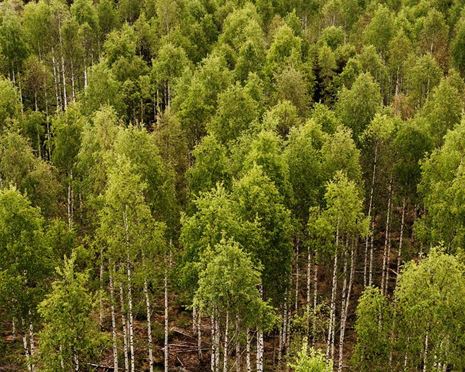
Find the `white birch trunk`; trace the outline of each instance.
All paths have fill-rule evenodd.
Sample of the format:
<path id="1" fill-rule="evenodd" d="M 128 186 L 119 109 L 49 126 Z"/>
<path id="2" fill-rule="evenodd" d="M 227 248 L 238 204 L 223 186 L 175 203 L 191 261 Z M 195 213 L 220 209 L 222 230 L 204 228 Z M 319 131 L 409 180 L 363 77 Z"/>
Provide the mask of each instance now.
<path id="1" fill-rule="evenodd" d="M 263 337 L 263 333 L 260 329 L 257 332 L 257 351 L 256 360 L 257 372 L 263 372 L 263 341 L 264 343 Z"/>
<path id="2" fill-rule="evenodd" d="M 313 307 L 313 315 L 314 317 L 312 331 L 313 334 L 312 343 L 314 345 L 316 341 L 316 320 L 315 322 L 317 311 L 318 281 L 318 262 L 317 264 L 318 255 L 315 251 L 314 268 L 313 282 L 314 286 Z"/>
<path id="3" fill-rule="evenodd" d="M 32 372 L 33 371 L 28 343 L 28 342 L 25 330 L 22 334 L 23 348 L 26 360 L 26 363 L 28 371 Z M 21 319 L 22 328 L 24 329 L 24 319 Z"/>
<path id="4" fill-rule="evenodd" d="M 256 360 L 257 372 L 263 372 L 263 361 L 264 343 L 263 334 L 262 330 L 259 329 L 257 332 L 257 347 Z M 260 296 L 263 297 L 263 289 L 261 285 L 260 285 L 259 289 L 260 293 Z"/>
<path id="5" fill-rule="evenodd" d="M 99 296 L 99 325 L 100 329 L 102 329 L 103 321 L 103 277 L 104 271 L 103 254 L 103 250 L 101 247 L 100 251 L 100 255 L 99 276 L 99 285 L 100 289 Z M 112 275 L 110 272 L 110 276 Z"/>
<path id="6" fill-rule="evenodd" d="M 29 324 L 29 343 L 30 347 L 31 365 L 31 371 L 35 371 L 35 366 L 32 359 L 34 357 L 35 351 L 35 347 L 34 334 L 32 321 L 30 319 Z M 31 313 L 29 309 L 29 316 L 31 316 Z"/>
<path id="7" fill-rule="evenodd" d="M 377 159 L 377 154 L 378 150 L 377 145 L 375 146 L 373 166 L 373 171 L 370 190 L 370 194 L 368 210 L 368 217 L 370 220 L 372 229 L 369 235 L 373 234 L 374 222 L 372 218 L 372 211 L 374 191 L 374 187 L 376 175 Z M 364 263 L 364 268 L 363 279 L 364 287 L 370 282 L 367 281 L 368 259 L 369 236 L 368 235 L 365 239 Z M 371 275 L 371 270 L 370 273 Z"/>
<path id="8" fill-rule="evenodd" d="M 236 358 L 236 372 L 240 372 L 242 363 L 241 356 L 241 349 L 239 340 L 240 332 L 240 319 L 238 315 L 236 315 L 236 322 L 235 326 L 236 330 L 236 336 L 235 334 L 236 340 L 236 346 L 235 344 L 236 350 L 235 349 Z"/>
<path id="9" fill-rule="evenodd" d="M 296 247 L 296 264 L 295 283 L 295 308 L 296 312 L 298 308 L 299 286 L 299 278 L 300 274 L 299 269 L 299 256 L 300 252 L 299 251 L 299 247 L 300 243 L 298 239 L 297 238 Z"/>
<path id="10" fill-rule="evenodd" d="M 392 178 L 391 178 L 388 189 L 389 191 L 388 197 L 388 201 L 386 217 L 386 223 L 385 236 L 383 256 L 382 272 L 381 289 L 382 293 L 385 294 L 387 289 L 387 271 L 388 255 L 389 235 L 391 207 L 392 185 Z"/>
<path id="11" fill-rule="evenodd" d="M 59 95 L 58 80 L 58 76 L 56 64 L 54 49 L 52 47 L 52 59 L 53 75 L 55 88 L 56 102 L 56 106 L 57 112 L 60 108 L 60 100 Z"/>
<path id="12" fill-rule="evenodd" d="M 225 326 L 224 341 L 223 360 L 223 371 L 226 372 L 228 369 L 228 360 L 229 340 L 229 311 L 226 311 Z"/>
<path id="13" fill-rule="evenodd" d="M 399 240 L 399 245 L 397 261 L 396 276 L 396 283 L 399 276 L 401 263 L 402 256 L 403 240 L 404 228 L 405 218 L 406 202 L 406 198 L 404 197 L 403 199 L 401 217 L 400 235 Z"/>
<path id="14" fill-rule="evenodd" d="M 215 366 L 216 358 L 216 350 L 215 346 L 216 337 L 215 333 L 216 329 L 215 324 L 215 317 L 213 314 L 211 317 L 211 363 L 210 361 L 211 366 L 211 370 L 212 372 L 216 372 L 216 364 Z"/>
<path id="15" fill-rule="evenodd" d="M 329 321 L 327 343 L 326 358 L 334 360 L 334 337 L 336 301 L 337 285 L 337 278 L 338 256 L 339 234 L 339 226 L 337 226 L 336 231 L 336 237 L 334 259 L 333 267 L 332 286 L 331 298 L 330 309 L 330 317 Z"/>
<path id="16" fill-rule="evenodd" d="M 246 368 L 247 372 L 251 372 L 251 341 L 250 332 L 248 328 L 246 330 Z"/>
<path id="17" fill-rule="evenodd" d="M 132 275 L 131 271 L 129 255 L 128 254 L 127 261 L 127 277 L 128 281 L 127 285 L 128 297 L 128 315 L 129 343 L 131 368 L 131 372 L 135 372 L 135 364 L 134 341 L 134 337 L 133 314 L 133 309 L 132 286 Z"/>
<path id="18" fill-rule="evenodd" d="M 145 297 L 146 305 L 147 327 L 147 342 L 149 365 L 149 372 L 153 372 L 153 366 L 154 362 L 153 357 L 153 345 L 152 336 L 151 313 L 151 306 L 147 280 L 148 279 L 144 278 L 144 285 L 143 289 Z"/>
<path id="19" fill-rule="evenodd" d="M 164 281 L 164 368 L 165 372 L 169 371 L 169 310 L 168 305 L 169 307 L 168 298 L 168 272 L 165 266 Z"/>
<path id="20" fill-rule="evenodd" d="M 114 269 L 110 268 L 109 278 L 110 300 L 111 315 L 112 327 L 112 336 L 113 358 L 113 367 L 114 371 L 118 371 L 118 358 L 117 339 L 116 328 L 115 305 L 114 292 L 113 275 Z"/>
<path id="21" fill-rule="evenodd" d="M 311 299 L 311 253 L 310 246 L 308 247 L 307 260 L 307 276 L 306 301 L 307 325 L 307 333 L 309 333 L 310 329 L 310 319 Z"/>
<path id="22" fill-rule="evenodd" d="M 197 337 L 197 342 L 198 352 L 199 362 L 202 358 L 202 342 L 201 323 L 201 313 L 199 312 L 198 311 L 196 319 Z"/>
<path id="23" fill-rule="evenodd" d="M 348 313 L 351 291 L 353 283 L 353 279 L 355 270 L 354 253 L 354 244 L 351 249 L 350 270 L 349 281 L 345 298 L 343 302 L 345 306 L 341 310 L 341 321 L 339 347 L 339 354 L 338 371 L 342 371 L 343 367 L 343 354 L 344 348 L 345 332 Z"/>
<path id="24" fill-rule="evenodd" d="M 219 371 L 220 365 L 220 325 L 218 315 L 215 318 L 215 347 L 216 351 L 215 358 L 215 365 L 217 370 Z"/>
<path id="25" fill-rule="evenodd" d="M 121 317 L 123 332 L 123 347 L 124 353 L 125 367 L 125 371 L 129 371 L 129 364 L 128 337 L 128 330 L 127 326 L 125 310 L 124 301 L 124 292 L 122 284 L 121 283 L 119 287 L 120 289 L 120 299 L 121 313 Z"/>

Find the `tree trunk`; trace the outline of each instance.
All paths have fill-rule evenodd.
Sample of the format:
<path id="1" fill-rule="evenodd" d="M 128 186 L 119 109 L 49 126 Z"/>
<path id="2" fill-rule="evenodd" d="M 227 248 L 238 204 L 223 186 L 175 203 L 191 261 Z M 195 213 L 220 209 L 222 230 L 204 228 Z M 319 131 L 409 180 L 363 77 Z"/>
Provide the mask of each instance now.
<path id="1" fill-rule="evenodd" d="M 392 187 L 392 176 L 389 183 L 388 192 L 388 200 L 386 216 L 386 221 L 385 236 L 383 256 L 382 272 L 381 289 L 382 293 L 385 294 L 387 289 L 387 274 L 388 252 L 388 248 L 390 239 L 389 236 L 391 207 Z"/>
<path id="2" fill-rule="evenodd" d="M 300 277 L 299 268 L 299 253 L 300 255 L 299 248 L 300 242 L 298 238 L 297 237 L 296 246 L 296 262 L 295 260 L 296 265 L 295 282 L 295 308 L 296 312 L 298 308 L 299 288 L 299 275 Z"/>
<path id="3" fill-rule="evenodd" d="M 133 309 L 132 286 L 132 279 L 131 264 L 129 256 L 129 252 L 127 255 L 127 260 L 126 264 L 127 268 L 127 277 L 128 283 L 127 281 L 128 301 L 128 318 L 129 322 L 128 326 L 129 330 L 129 342 L 130 354 L 131 368 L 131 372 L 135 372 L 135 363 L 134 340 L 134 330 Z"/>
<path id="4" fill-rule="evenodd" d="M 59 110 L 61 105 L 58 85 L 58 76 L 56 63 L 54 50 L 52 47 L 52 59 L 53 75 L 55 88 L 56 102 L 56 108 L 57 112 Z"/>
<path id="5" fill-rule="evenodd" d="M 65 66 L 64 57 L 62 49 L 62 47 L 61 32 L 59 32 L 59 38 L 61 53 L 61 68 L 62 72 L 63 92 L 63 98 L 64 110 L 66 110 L 68 105 L 67 95 L 66 84 L 66 77 Z"/>
<path id="6" fill-rule="evenodd" d="M 257 372 L 263 372 L 263 361 L 264 343 L 263 334 L 262 330 L 259 329 L 257 332 L 257 353 L 256 358 Z M 260 285 L 259 289 L 260 293 L 260 297 L 263 297 L 263 287 Z"/>
<path id="7" fill-rule="evenodd" d="M 71 228 L 73 223 L 73 200 L 72 202 L 73 196 L 73 191 L 72 187 L 73 179 L 73 174 L 71 169 L 68 174 L 68 187 L 67 192 L 68 190 L 67 197 L 67 206 L 68 222 L 69 228 Z"/>
<path id="8" fill-rule="evenodd" d="M 312 344 L 314 345 L 316 341 L 316 321 L 317 307 L 318 285 L 318 263 L 317 265 L 318 258 L 318 254 L 319 253 L 315 252 L 314 265 L 314 269 L 313 282 L 314 286 L 313 307 L 313 317 L 314 317 L 312 326 L 312 333 L 313 335 L 312 340 Z"/>
<path id="9" fill-rule="evenodd" d="M 112 328 L 112 335 L 113 357 L 113 365 L 114 371 L 118 371 L 118 358 L 117 339 L 116 328 L 115 307 L 114 292 L 113 277 L 114 269 L 111 265 L 109 276 L 110 301 L 111 314 Z"/>
<path id="10" fill-rule="evenodd" d="M 399 276 L 401 263 L 402 254 L 403 242 L 404 225 L 405 221 L 406 200 L 404 196 L 402 204 L 401 221 L 400 231 L 399 244 L 396 273 L 396 283 Z"/>
<path id="11" fill-rule="evenodd" d="M 26 363 L 28 371 L 32 372 L 33 370 L 30 353 L 28 345 L 27 336 L 25 330 L 22 334 L 23 348 L 26 360 Z M 24 321 L 24 320 L 25 319 L 21 318 L 21 324 L 24 330 L 25 326 Z"/>
<path id="12" fill-rule="evenodd" d="M 72 100 L 74 103 L 75 99 L 75 83 L 74 72 L 74 68 L 72 60 L 70 61 L 71 75 L 71 80 L 72 96 Z"/>
<path id="13" fill-rule="evenodd" d="M 240 332 L 240 319 L 238 315 L 236 315 L 236 326 L 235 324 L 236 332 L 236 351 L 235 349 L 236 357 L 236 372 L 240 372 L 241 370 L 241 366 L 242 362 L 241 357 L 241 349 L 239 340 Z"/>
<path id="14" fill-rule="evenodd" d="M 370 194 L 368 210 L 368 218 L 370 219 L 372 230 L 370 233 L 370 235 L 373 234 L 374 225 L 374 221 L 372 217 L 373 198 L 374 194 L 374 187 L 376 175 L 377 159 L 377 145 L 375 146 L 373 166 L 373 171 L 370 190 Z M 368 259 L 368 255 L 369 237 L 368 235 L 365 239 L 364 263 L 364 267 L 363 280 L 364 286 L 368 285 L 367 279 Z M 370 274 L 371 276 L 371 269 Z"/>
<path id="15" fill-rule="evenodd" d="M 29 323 L 29 335 L 30 353 L 31 359 L 34 358 L 35 350 L 35 345 L 33 327 L 32 320 L 30 320 Z M 31 371 L 35 371 L 35 366 L 33 362 L 33 360 L 31 360 Z M 29 309 L 29 315 L 31 318 L 31 313 Z"/>
<path id="16" fill-rule="evenodd" d="M 340 329 L 339 352 L 339 356 L 338 371 L 342 371 L 343 365 L 343 352 L 344 348 L 345 332 L 347 319 L 351 292 L 355 270 L 355 264 L 354 259 L 355 255 L 354 251 L 355 247 L 354 241 L 351 249 L 349 282 L 347 288 L 347 292 L 345 298 L 343 298 L 343 302 L 344 306 L 341 310 L 341 324 Z"/>
<path id="17" fill-rule="evenodd" d="M 248 328 L 246 330 L 246 368 L 247 372 L 251 372 L 251 341 L 250 332 Z"/>
<path id="18" fill-rule="evenodd" d="M 223 371 L 226 372 L 228 369 L 228 358 L 229 342 L 229 338 L 228 340 L 229 334 L 229 311 L 226 311 L 225 325 L 224 342 L 223 361 Z"/>
<path id="19" fill-rule="evenodd" d="M 124 294 L 123 285 L 121 284 L 119 285 L 120 291 L 120 299 L 121 313 L 121 317 L 123 332 L 123 341 L 125 365 L 125 371 L 129 371 L 129 358 L 128 353 L 129 355 L 128 346 L 128 331 L 126 319 L 126 314 L 124 303 Z"/>
<path id="20" fill-rule="evenodd" d="M 257 332 L 257 353 L 256 358 L 257 372 L 263 372 L 263 340 L 263 333 L 260 329 Z"/>
<path id="21" fill-rule="evenodd" d="M 169 307 L 168 298 L 168 270 L 165 265 L 164 280 L 164 368 L 165 372 L 167 372 L 169 368 L 169 310 L 168 305 Z"/>
<path id="22" fill-rule="evenodd" d="M 197 336 L 197 337 L 198 357 L 200 362 L 202 359 L 202 342 L 201 323 L 201 313 L 199 312 L 197 312 L 196 322 Z"/>
<path id="23" fill-rule="evenodd" d="M 211 363 L 210 361 L 211 366 L 211 370 L 212 372 L 216 372 L 216 365 L 215 367 L 216 355 L 215 342 L 216 338 L 215 331 L 216 330 L 215 323 L 215 318 L 213 314 L 211 317 Z"/>
<path id="24" fill-rule="evenodd" d="M 423 372 L 426 372 L 427 370 L 427 366 L 428 356 L 429 338 L 428 331 L 425 337 L 424 346 L 423 363 Z"/>
<path id="25" fill-rule="evenodd" d="M 326 358 L 334 360 L 334 350 L 335 318 L 336 304 L 337 282 L 338 254 L 339 234 L 339 225 L 336 228 L 336 233 L 335 248 L 333 268 L 332 285 L 331 299 L 330 308 L 330 317 L 329 321 L 327 343 Z"/>
<path id="26" fill-rule="evenodd" d="M 153 366 L 154 362 L 153 357 L 153 345 L 152 336 L 151 313 L 151 306 L 147 280 L 148 279 L 144 278 L 144 285 L 143 289 L 145 297 L 146 306 L 147 324 L 147 338 L 148 342 L 147 346 L 148 350 L 149 368 L 149 372 L 153 372 Z"/>
<path id="27" fill-rule="evenodd" d="M 103 279 L 104 271 L 103 254 L 103 250 L 101 247 L 100 251 L 100 255 L 99 276 L 99 284 L 100 288 L 99 297 L 99 325 L 100 329 L 102 329 L 103 321 Z M 111 272 L 110 275 L 111 277 Z"/>
<path id="28" fill-rule="evenodd" d="M 308 247 L 307 258 L 307 281 L 306 302 L 307 323 L 307 334 L 311 333 L 310 332 L 310 319 L 311 299 L 311 253 L 310 246 Z"/>

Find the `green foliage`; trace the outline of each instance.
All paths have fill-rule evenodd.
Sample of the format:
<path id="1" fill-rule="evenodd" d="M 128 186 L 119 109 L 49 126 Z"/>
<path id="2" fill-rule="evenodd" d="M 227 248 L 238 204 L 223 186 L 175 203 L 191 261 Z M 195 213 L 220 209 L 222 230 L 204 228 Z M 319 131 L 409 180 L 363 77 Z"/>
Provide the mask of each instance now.
<path id="1" fill-rule="evenodd" d="M 55 371 L 61 368 L 74 369 L 77 363 L 85 365 L 96 357 L 103 345 L 104 338 L 98 329 L 98 325 L 92 317 L 92 313 L 95 301 L 94 297 L 87 288 L 89 277 L 88 273 L 82 273 L 76 272 L 75 263 L 76 257 L 74 253 L 69 260 L 66 257 L 62 268 L 57 268 L 58 279 L 53 282 L 51 291 L 39 305 L 38 310 L 44 322 L 44 327 L 40 333 L 40 346 L 39 350 L 41 369 L 47 371 Z"/>
<path id="2" fill-rule="evenodd" d="M 223 238 L 217 245 L 204 253 L 200 263 L 201 268 L 198 285 L 194 298 L 193 306 L 209 315 L 228 312 L 242 317 L 242 321 L 249 326 L 258 326 L 262 328 L 269 328 L 273 321 L 272 314 L 272 308 L 262 300 L 258 287 L 261 283 L 260 272 L 254 265 L 250 256 L 243 251 L 238 244 L 232 240 L 227 241 Z"/>
<path id="3" fill-rule="evenodd" d="M 4 130 L 7 127 L 11 124 L 11 120 L 17 117 L 20 111 L 20 105 L 18 93 L 13 84 L 8 80 L 2 77 L 0 80 L 0 131 Z"/>
<path id="4" fill-rule="evenodd" d="M 30 319 L 35 313 L 35 307 L 45 294 L 47 281 L 50 277 L 51 271 L 51 251 L 44 243 L 44 220 L 39 209 L 32 206 L 29 200 L 14 188 L 0 189 L 0 254 L 2 258 L 0 265 L 0 273 L 2 280 L 0 297 L 1 303 L 10 309 L 10 315 L 17 318 Z"/>
<path id="5" fill-rule="evenodd" d="M 333 371 L 332 363 L 326 359 L 325 355 L 312 347 L 308 350 L 308 344 L 306 340 L 303 341 L 302 347 L 294 361 L 288 365 L 295 371 L 298 372 L 329 372 Z"/>
<path id="6" fill-rule="evenodd" d="M 418 263 L 412 262 L 406 266 L 399 279 L 395 294 L 396 305 L 399 313 L 399 349 L 408 354 L 408 367 L 416 365 L 423 359 L 422 351 L 424 347 L 425 337 L 428 337 L 428 352 L 425 358 L 426 366 L 431 368 L 435 363 L 450 364 L 455 369 L 462 370 L 464 363 L 462 349 L 465 341 L 464 336 L 464 319 L 462 310 L 464 306 L 465 294 L 464 266 L 453 256 L 442 253 L 440 249 L 433 249 L 427 258 Z"/>
<path id="7" fill-rule="evenodd" d="M 360 135 L 373 118 L 376 113 L 381 107 L 381 97 L 380 88 L 369 73 L 363 73 L 357 78 L 350 89 L 343 87 L 339 94 L 338 101 L 336 105 L 336 111 L 342 122 L 352 130 L 354 139 L 358 141 Z"/>
<path id="8" fill-rule="evenodd" d="M 424 218 L 428 226 L 431 235 L 430 238 L 433 244 L 443 242 L 447 248 L 453 252 L 464 245 L 465 230 L 462 222 L 463 210 L 463 188 L 464 176 L 462 160 L 463 154 L 463 144 L 465 133 L 465 122 L 462 120 L 460 124 L 446 135 L 444 144 L 441 148 L 434 151 L 429 158 L 422 165 L 422 179 L 419 187 L 424 199 L 424 204 L 427 212 Z"/>
<path id="9" fill-rule="evenodd" d="M 352 359 L 352 363 L 357 370 L 361 370 L 370 369 L 374 371 L 381 371 L 385 369 L 389 356 L 391 346 L 389 336 L 391 318 L 392 318 L 392 310 L 386 298 L 381 293 L 379 289 L 374 287 L 367 287 L 360 298 L 357 306 L 356 313 L 355 331 L 357 336 L 357 341 Z"/>

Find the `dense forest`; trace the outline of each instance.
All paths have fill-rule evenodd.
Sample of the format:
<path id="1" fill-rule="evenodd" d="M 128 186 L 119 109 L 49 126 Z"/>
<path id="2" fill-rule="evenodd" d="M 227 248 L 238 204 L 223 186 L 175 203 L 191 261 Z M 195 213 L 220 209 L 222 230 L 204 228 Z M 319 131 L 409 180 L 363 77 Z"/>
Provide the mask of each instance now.
<path id="1" fill-rule="evenodd" d="M 465 0 L 192 0 L 6 0 L 0 3 L 0 371 L 300 371 L 464 371 L 465 367 Z"/>

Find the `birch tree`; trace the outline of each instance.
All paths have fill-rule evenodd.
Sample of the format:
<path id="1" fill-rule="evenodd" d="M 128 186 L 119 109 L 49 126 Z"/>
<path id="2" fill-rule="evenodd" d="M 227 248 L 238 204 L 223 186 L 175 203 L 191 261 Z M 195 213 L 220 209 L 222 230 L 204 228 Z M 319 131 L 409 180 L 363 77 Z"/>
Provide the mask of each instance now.
<path id="1" fill-rule="evenodd" d="M 95 303 L 95 298 L 88 288 L 89 274 L 85 272 L 81 273 L 76 271 L 76 256 L 74 252 L 69 259 L 65 258 L 63 266 L 56 269 L 58 278 L 53 282 L 51 291 L 39 305 L 38 310 L 44 322 L 44 327 L 40 333 L 39 353 L 41 370 L 49 371 L 66 370 L 78 370 L 86 368 L 86 363 L 93 362 L 99 357 L 106 338 L 99 332 L 97 324 L 92 316 Z"/>

